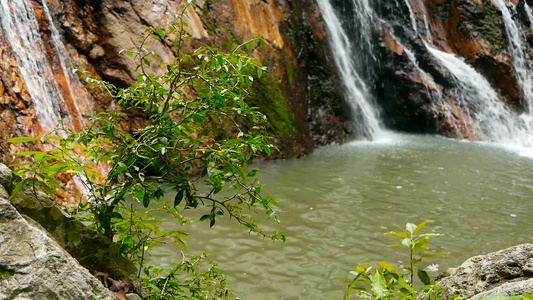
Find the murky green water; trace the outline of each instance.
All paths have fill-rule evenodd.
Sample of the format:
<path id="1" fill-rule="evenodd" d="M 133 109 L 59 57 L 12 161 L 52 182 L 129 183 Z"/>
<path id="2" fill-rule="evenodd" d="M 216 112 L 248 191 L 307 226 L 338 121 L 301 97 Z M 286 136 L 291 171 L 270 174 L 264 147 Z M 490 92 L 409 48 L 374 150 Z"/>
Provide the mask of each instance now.
<path id="1" fill-rule="evenodd" d="M 188 243 L 192 254 L 208 251 L 210 258 L 220 262 L 220 270 L 229 276 L 228 283 L 242 299 L 341 299 L 346 285 L 342 280 L 353 266 L 362 262 L 396 261 L 406 259 L 406 254 L 387 246 L 396 242 L 395 238 L 383 236 L 387 229 L 394 229 L 394 225 L 431 220 L 428 229 L 447 235 L 431 242 L 435 251 L 449 251 L 452 255 L 432 260 L 444 268 L 455 266 L 471 256 L 500 249 L 520 243 L 533 242 L 533 160 L 495 147 L 434 137 L 414 136 L 397 136 L 380 143 L 358 142 L 341 146 L 322 147 L 307 157 L 293 160 L 255 163 L 261 170 L 261 182 L 265 185 L 264 192 L 279 200 L 281 224 L 265 224 L 269 228 L 287 231 L 287 243 L 267 241 L 247 234 L 246 230 L 230 222 L 222 222 L 210 230 L 207 222 L 193 222 L 190 231 L 195 237 Z M 181 257 L 172 246 L 158 248 L 152 260 L 165 264 Z M 193 219 L 198 219 L 200 212 L 195 212 Z"/>

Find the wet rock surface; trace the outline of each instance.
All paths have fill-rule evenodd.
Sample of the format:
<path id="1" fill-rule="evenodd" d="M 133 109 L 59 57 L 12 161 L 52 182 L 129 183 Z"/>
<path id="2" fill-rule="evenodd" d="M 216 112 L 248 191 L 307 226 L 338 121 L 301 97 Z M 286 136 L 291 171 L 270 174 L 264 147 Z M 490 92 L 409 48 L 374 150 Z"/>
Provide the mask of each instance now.
<path id="1" fill-rule="evenodd" d="M 441 295 L 442 299 L 447 299 L 452 296 L 457 295 L 471 299 L 477 299 L 484 296 L 495 295 L 520 295 L 524 293 L 531 293 L 533 290 L 533 244 L 524 244 L 484 255 L 473 257 L 464 262 L 461 266 L 451 269 L 441 278 L 437 279 L 435 283 L 440 285 L 443 291 Z"/>
<path id="2" fill-rule="evenodd" d="M 303 2 L 269 0 L 265 1 L 222 0 L 218 1 L 196 1 L 197 7 L 186 8 L 187 33 L 193 38 L 182 45 L 184 52 L 193 50 L 205 43 L 228 51 L 247 40 L 262 36 L 267 49 L 252 49 L 251 55 L 258 58 L 269 68 L 271 75 L 265 82 L 257 82 L 253 85 L 262 85 L 261 89 L 280 89 L 281 103 L 294 117 L 284 113 L 271 113 L 270 118 L 280 118 L 291 129 L 272 133 L 281 149 L 280 157 L 296 157 L 309 153 L 315 145 L 345 141 L 350 134 L 349 116 L 346 112 L 346 105 L 328 50 L 318 10 L 314 1 L 308 0 Z M 186 1 L 112 1 L 90 0 L 46 1 L 52 20 L 43 13 L 43 1 L 32 0 L 32 6 L 38 16 L 43 41 L 50 40 L 50 22 L 55 22 L 63 41 L 69 62 L 87 71 L 89 75 L 109 81 L 119 87 L 127 87 L 136 81 L 136 62 L 120 51 L 140 45 L 139 37 L 148 27 L 159 27 L 164 28 L 180 14 Z M 32 101 L 17 70 L 18 66 L 14 54 L 10 52 L 9 43 L 3 43 L 0 54 L 6 57 L 0 70 L 0 91 L 3 95 L 4 111 L 12 116 L 4 118 L 6 130 L 0 132 L 0 138 L 6 140 L 12 136 L 41 134 L 45 130 L 38 130 L 34 124 L 39 123 L 34 111 Z M 83 95 L 77 102 L 84 115 L 90 115 L 92 111 L 103 111 L 113 109 L 115 105 L 111 98 L 98 89 L 90 88 L 86 94 L 77 86 L 75 95 Z M 172 60 L 177 54 L 177 48 L 172 46 L 169 38 L 161 42 L 150 41 L 148 48 L 156 52 L 165 60 Z M 143 122 L 140 116 L 132 115 L 124 120 L 123 128 L 131 131 Z M 8 155 L 13 152 L 26 149 L 6 149 L 0 149 L 6 155 L 4 161 L 10 163 L 14 157 Z M 56 51 L 53 47 L 46 47 L 51 62 Z M 260 99 L 259 103 L 271 101 L 273 99 Z"/>
<path id="3" fill-rule="evenodd" d="M 71 255 L 82 265 L 93 273 L 98 272 L 103 272 L 116 279 L 135 280 L 137 275 L 137 269 L 131 262 L 120 255 L 116 246 L 104 236 L 88 228 L 83 224 L 72 217 L 68 216 L 45 194 L 40 191 L 27 187 L 15 195 L 10 202 L 16 209 L 36 222 L 51 235 L 56 242 Z M 6 188 L 8 194 L 19 179 L 11 173 L 11 169 L 0 163 L 0 184 Z"/>
<path id="4" fill-rule="evenodd" d="M 31 219 L 22 217 L 17 211 L 7 200 L 8 194 L 4 188 L 0 186 L 0 299 L 34 299 L 38 300 L 65 299 L 118 299 L 70 255 L 58 245 L 56 241 L 37 223 Z"/>

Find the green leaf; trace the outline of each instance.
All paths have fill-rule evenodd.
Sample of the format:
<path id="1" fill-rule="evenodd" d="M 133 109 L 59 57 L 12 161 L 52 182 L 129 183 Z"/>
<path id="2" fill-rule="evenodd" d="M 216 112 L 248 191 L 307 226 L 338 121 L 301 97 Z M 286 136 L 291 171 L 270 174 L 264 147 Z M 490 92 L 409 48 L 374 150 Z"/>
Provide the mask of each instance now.
<path id="1" fill-rule="evenodd" d="M 204 221 L 211 218 L 211 215 L 209 214 L 205 214 L 207 215 L 204 215 L 198 220 L 203 221 Z"/>
<path id="2" fill-rule="evenodd" d="M 181 247 L 182 248 L 186 251 L 188 251 L 188 249 L 186 245 L 178 234 L 173 236 L 174 242 L 177 247 Z"/>
<path id="3" fill-rule="evenodd" d="M 247 176 L 249 177 L 253 177 L 256 176 L 256 175 L 258 171 L 259 170 L 255 169 L 253 170 L 250 172 L 249 172 Z"/>
<path id="4" fill-rule="evenodd" d="M 14 196 L 16 196 L 21 189 L 25 186 L 37 180 L 36 178 L 30 177 L 32 178 L 28 178 L 24 179 L 17 184 L 12 191 L 11 195 L 9 198 L 10 201 Z"/>
<path id="5" fill-rule="evenodd" d="M 14 154 L 17 156 L 30 156 L 43 153 L 47 153 L 46 152 L 40 151 L 27 151 L 25 152 L 19 152 Z"/>
<path id="6" fill-rule="evenodd" d="M 203 118 L 201 115 L 197 114 L 195 114 L 194 116 L 193 114 L 193 119 L 194 121 L 199 123 L 203 125 L 204 125 Z"/>
<path id="7" fill-rule="evenodd" d="M 176 195 L 174 201 L 174 207 L 179 206 L 180 203 L 182 202 L 184 194 L 184 190 L 180 190 Z"/>
<path id="8" fill-rule="evenodd" d="M 193 208 L 196 208 L 198 206 L 198 202 L 190 192 L 189 190 L 186 190 L 185 195 L 186 193 L 187 206 L 189 206 Z"/>
<path id="9" fill-rule="evenodd" d="M 112 212 L 108 214 L 108 218 L 110 219 L 115 218 L 119 219 L 123 219 L 123 217 L 120 213 L 116 212 Z"/>
<path id="10" fill-rule="evenodd" d="M 150 203 L 150 199 L 149 194 L 148 192 L 145 192 L 143 198 L 143 205 L 146 209 L 148 207 Z"/>
<path id="11" fill-rule="evenodd" d="M 344 294 L 343 300 L 346 300 L 356 285 L 362 277 L 363 275 L 363 273 L 357 273 L 356 277 L 354 278 L 348 287 Z"/>
<path id="12" fill-rule="evenodd" d="M 7 141 L 9 143 L 20 143 L 29 142 L 40 141 L 40 138 L 36 137 L 30 137 L 26 136 L 24 137 L 18 137 L 12 138 Z"/>
<path id="13" fill-rule="evenodd" d="M 408 237 L 408 233 L 406 232 L 387 232 L 386 235 L 399 237 L 402 238 L 406 238 Z"/>
<path id="14" fill-rule="evenodd" d="M 411 295 L 416 296 L 417 294 L 417 293 L 405 280 L 401 275 L 398 279 L 398 281 L 402 287 L 406 289 Z"/>
<path id="15" fill-rule="evenodd" d="M 397 269 L 393 266 L 390 264 L 386 262 L 381 262 L 377 264 L 386 270 L 392 273 L 399 273 Z"/>
<path id="16" fill-rule="evenodd" d="M 427 221 L 423 221 L 425 222 L 422 222 L 419 224 L 418 225 L 414 231 L 413 234 L 414 234 L 418 233 L 421 229 L 425 227 L 428 222 Z"/>
<path id="17" fill-rule="evenodd" d="M 415 229 L 416 231 L 417 226 L 415 224 L 411 223 L 407 223 L 405 228 L 409 233 L 414 234 Z"/>
<path id="18" fill-rule="evenodd" d="M 378 271 L 373 272 L 369 277 L 371 281 L 372 290 L 375 294 L 377 299 L 382 298 L 383 298 L 389 295 L 387 291 L 386 282 L 384 277 L 382 273 Z"/>
<path id="19" fill-rule="evenodd" d="M 425 285 L 429 285 L 431 282 L 431 281 L 430 277 L 427 272 L 421 269 L 418 269 L 417 273 L 418 277 L 423 284 Z"/>
<path id="20" fill-rule="evenodd" d="M 133 243 L 133 238 L 130 236 L 128 236 L 124 239 L 123 244 L 127 245 Z"/>
<path id="21" fill-rule="evenodd" d="M 166 37 L 165 36 L 165 35 L 162 29 L 158 27 L 155 28 L 155 29 L 158 35 L 162 38 Z"/>
<path id="22" fill-rule="evenodd" d="M 422 234 L 418 237 L 421 238 L 427 238 L 434 237 L 443 236 L 443 234 L 430 233 L 428 234 Z"/>

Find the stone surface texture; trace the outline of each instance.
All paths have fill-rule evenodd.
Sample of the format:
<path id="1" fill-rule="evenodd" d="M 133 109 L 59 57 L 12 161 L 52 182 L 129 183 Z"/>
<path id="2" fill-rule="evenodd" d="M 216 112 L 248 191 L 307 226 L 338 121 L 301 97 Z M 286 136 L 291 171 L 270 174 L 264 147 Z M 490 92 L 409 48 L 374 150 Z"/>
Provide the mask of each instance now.
<path id="1" fill-rule="evenodd" d="M 30 219 L 22 217 L 17 211 L 7 200 L 8 194 L 4 188 L 0 186 L 0 299 L 4 300 L 11 299 L 15 300 L 32 299 L 36 300 L 71 299 L 118 299 L 71 256 L 59 246 L 57 242 L 39 225 Z"/>
<path id="2" fill-rule="evenodd" d="M 79 261 L 79 263 L 92 272 L 103 272 L 115 279 L 135 280 L 137 275 L 137 269 L 134 264 L 120 255 L 116 246 L 104 236 L 88 228 L 83 224 L 74 218 L 67 215 L 43 192 L 34 190 L 29 187 L 20 191 L 11 199 L 11 203 L 17 210 L 35 221 L 50 234 L 59 245 Z M 0 162 L 0 183 L 5 187 L 13 186 L 13 183 L 17 181 L 17 177 L 13 175 L 8 167 Z M 7 193 L 10 194 L 11 189 L 7 187 Z"/>
<path id="3" fill-rule="evenodd" d="M 435 283 L 440 285 L 443 290 L 441 297 L 447 299 L 454 295 L 460 295 L 463 297 L 471 299 L 477 299 L 484 296 L 495 295 L 520 295 L 533 292 L 533 244 L 522 244 L 506 249 L 484 255 L 472 257 L 465 261 L 461 266 L 451 269 L 441 278 L 437 279 Z"/>

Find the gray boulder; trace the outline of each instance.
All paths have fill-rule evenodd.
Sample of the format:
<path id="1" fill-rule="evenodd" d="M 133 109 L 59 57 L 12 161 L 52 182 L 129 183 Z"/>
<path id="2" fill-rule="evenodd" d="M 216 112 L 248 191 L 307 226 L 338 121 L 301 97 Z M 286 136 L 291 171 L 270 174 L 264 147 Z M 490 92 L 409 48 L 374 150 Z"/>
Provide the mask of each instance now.
<path id="1" fill-rule="evenodd" d="M 474 299 L 491 295 L 520 295 L 524 293 L 531 293 L 533 290 L 533 244 L 523 244 L 517 246 L 484 255 L 473 257 L 469 259 L 457 268 L 448 270 L 447 274 L 436 281 L 436 284 L 440 285 L 442 289 L 442 299 L 447 299 L 454 295 L 460 295 L 465 298 Z"/>
<path id="2" fill-rule="evenodd" d="M 67 215 L 43 192 L 27 187 L 18 192 L 11 200 L 11 204 L 21 213 L 31 218 L 41 225 L 59 244 L 64 249 L 71 255 L 78 260 L 80 264 L 92 272 L 104 272 L 115 279 L 122 279 L 135 281 L 137 277 L 137 269 L 133 263 L 119 254 L 119 250 L 114 243 L 101 234 L 92 230 L 74 218 Z M 11 170 L 0 162 L 0 183 L 10 192 L 13 190 L 8 187 L 13 187 L 20 179 L 12 174 Z"/>
<path id="3" fill-rule="evenodd" d="M 39 300 L 70 299 L 117 299 L 115 295 L 106 288 L 71 256 L 59 246 L 57 242 L 38 224 L 30 219 L 24 219 L 7 200 L 8 194 L 4 188 L 0 186 L 0 300 L 24 300 L 28 299 Z"/>

